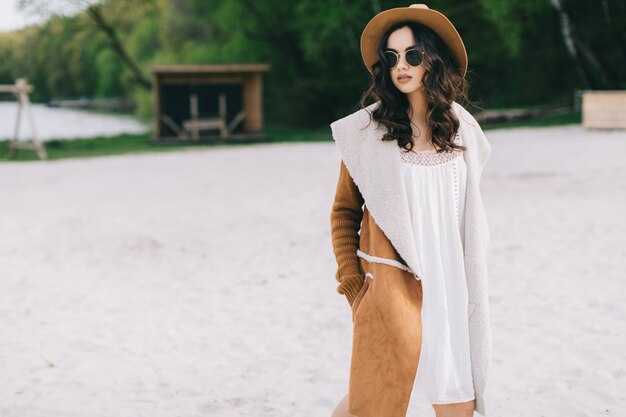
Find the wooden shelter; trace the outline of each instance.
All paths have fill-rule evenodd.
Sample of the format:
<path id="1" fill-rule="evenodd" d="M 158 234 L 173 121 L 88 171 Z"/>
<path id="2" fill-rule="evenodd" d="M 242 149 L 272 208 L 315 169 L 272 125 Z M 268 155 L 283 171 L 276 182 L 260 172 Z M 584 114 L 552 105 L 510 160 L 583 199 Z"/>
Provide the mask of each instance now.
<path id="1" fill-rule="evenodd" d="M 270 69 L 268 64 L 235 64 L 233 65 L 157 65 L 151 67 L 153 100 L 153 142 L 158 143 L 186 143 L 216 141 L 222 142 L 267 140 L 263 130 L 262 97 L 262 87 L 263 73 Z"/>
<path id="2" fill-rule="evenodd" d="M 593 91 L 583 91 L 582 96 L 582 123 L 585 128 L 590 129 L 626 129 L 626 90 L 597 90 Z"/>

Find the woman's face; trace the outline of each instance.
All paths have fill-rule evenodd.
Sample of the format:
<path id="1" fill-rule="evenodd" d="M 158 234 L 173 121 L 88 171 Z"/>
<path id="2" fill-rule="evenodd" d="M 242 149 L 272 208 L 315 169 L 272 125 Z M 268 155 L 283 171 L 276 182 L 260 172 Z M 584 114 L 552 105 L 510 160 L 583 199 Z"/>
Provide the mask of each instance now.
<path id="1" fill-rule="evenodd" d="M 397 89 L 406 94 L 414 93 L 422 88 L 422 78 L 425 71 L 423 61 L 416 67 L 409 65 L 406 60 L 404 52 L 415 45 L 413 34 L 409 27 L 405 26 L 392 32 L 388 39 L 386 50 L 395 50 L 395 52 L 401 53 L 397 65 L 389 71 L 393 83 Z M 411 78 L 400 78 L 400 76 L 408 76 Z"/>

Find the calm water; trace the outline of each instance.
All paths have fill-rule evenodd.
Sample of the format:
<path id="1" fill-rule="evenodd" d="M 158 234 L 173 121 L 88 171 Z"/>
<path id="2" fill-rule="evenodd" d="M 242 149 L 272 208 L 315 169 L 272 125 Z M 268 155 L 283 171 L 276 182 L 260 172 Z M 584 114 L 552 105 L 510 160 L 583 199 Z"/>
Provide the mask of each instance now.
<path id="1" fill-rule="evenodd" d="M 78 110 L 52 108 L 39 104 L 33 104 L 31 107 L 36 129 L 40 139 L 46 141 L 54 139 L 70 139 L 100 136 L 111 136 L 126 133 L 143 133 L 149 131 L 150 126 L 130 116 L 125 116 L 102 114 Z M 17 113 L 17 103 L 13 101 L 0 102 L 0 140 L 9 140 L 13 135 Z M 32 139 L 32 131 L 27 117 L 23 113 L 20 128 L 19 139 Z"/>

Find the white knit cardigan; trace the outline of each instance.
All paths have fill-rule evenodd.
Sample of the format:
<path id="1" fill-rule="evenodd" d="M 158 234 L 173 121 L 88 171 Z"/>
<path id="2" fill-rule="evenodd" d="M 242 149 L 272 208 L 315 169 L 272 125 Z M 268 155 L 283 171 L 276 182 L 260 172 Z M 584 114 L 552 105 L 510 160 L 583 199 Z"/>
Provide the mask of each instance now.
<path id="1" fill-rule="evenodd" d="M 413 272 L 420 277 L 422 271 L 418 258 L 410 219 L 408 200 L 401 170 L 401 154 L 396 141 L 380 141 L 387 128 L 370 119 L 369 113 L 379 106 L 378 102 L 334 122 L 330 125 L 333 136 L 341 152 L 342 158 L 353 180 L 358 187 L 371 214 L 399 254 Z M 470 355 L 475 394 L 475 411 L 486 417 L 486 387 L 492 347 L 492 336 L 489 316 L 488 293 L 488 279 L 486 257 L 490 236 L 479 187 L 482 170 L 491 153 L 491 147 L 475 118 L 457 102 L 453 102 L 452 108 L 460 122 L 459 133 L 466 148 L 464 156 L 467 167 L 467 182 L 465 202 L 464 257 L 469 304 L 474 306 L 469 316 Z"/>

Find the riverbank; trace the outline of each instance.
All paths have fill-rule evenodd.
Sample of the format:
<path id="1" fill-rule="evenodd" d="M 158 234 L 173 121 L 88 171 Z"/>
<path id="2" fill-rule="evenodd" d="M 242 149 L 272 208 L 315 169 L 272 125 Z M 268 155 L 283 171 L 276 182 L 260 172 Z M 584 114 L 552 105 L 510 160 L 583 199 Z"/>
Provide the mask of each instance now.
<path id="1" fill-rule="evenodd" d="M 81 138 L 49 140 L 45 142 L 49 160 L 55 160 L 71 158 L 79 158 L 136 153 L 165 152 L 198 149 L 211 149 L 235 146 L 244 146 L 248 144 L 217 144 L 169 145 L 156 145 L 151 142 L 152 136 L 150 132 L 145 132 L 86 138 Z M 332 142 L 329 126 L 317 129 L 300 129 L 269 127 L 266 131 L 269 143 L 298 142 Z M 483 126 L 484 131 L 510 128 L 527 127 L 565 126 L 580 125 L 580 113 L 570 113 L 563 115 L 543 118 L 522 122 L 509 122 Z M 8 159 L 8 141 L 0 141 L 0 161 L 28 161 L 37 160 L 37 154 L 32 151 L 19 151 L 15 159 Z"/>
<path id="2" fill-rule="evenodd" d="M 150 131 L 150 125 L 130 115 L 111 114 L 100 112 L 61 108 L 52 108 L 42 104 L 31 104 L 32 116 L 39 139 L 45 142 L 50 141 L 61 141 L 97 137 L 106 137 L 127 134 L 137 135 L 144 134 Z M 0 143 L 4 142 L 13 137 L 18 107 L 16 101 L 0 101 Z M 22 114 L 19 138 L 23 140 L 30 140 L 34 137 L 27 114 Z"/>

